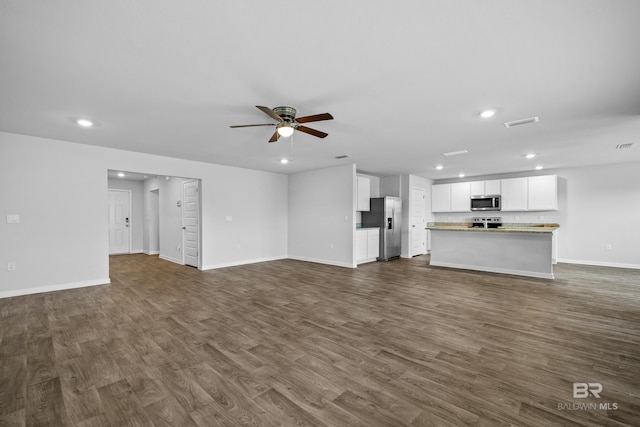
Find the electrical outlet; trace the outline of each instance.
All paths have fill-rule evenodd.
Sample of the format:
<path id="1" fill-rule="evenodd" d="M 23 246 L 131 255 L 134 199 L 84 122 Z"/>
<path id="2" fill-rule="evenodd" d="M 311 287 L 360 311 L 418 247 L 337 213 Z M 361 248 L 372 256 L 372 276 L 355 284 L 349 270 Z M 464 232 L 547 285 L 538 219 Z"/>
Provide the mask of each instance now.
<path id="1" fill-rule="evenodd" d="M 8 262 L 7 267 L 7 271 L 15 271 L 16 269 L 16 263 L 14 262 Z"/>
<path id="2" fill-rule="evenodd" d="M 606 243 L 605 246 L 605 251 L 611 251 L 612 249 L 612 245 L 610 243 Z"/>

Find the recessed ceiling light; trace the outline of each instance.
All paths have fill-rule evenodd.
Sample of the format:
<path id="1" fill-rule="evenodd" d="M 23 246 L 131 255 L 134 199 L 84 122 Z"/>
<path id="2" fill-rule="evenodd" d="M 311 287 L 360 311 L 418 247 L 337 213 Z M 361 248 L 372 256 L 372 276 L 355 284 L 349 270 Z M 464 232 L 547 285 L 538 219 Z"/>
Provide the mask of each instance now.
<path id="1" fill-rule="evenodd" d="M 465 174 L 463 173 L 461 173 L 457 176 L 460 178 L 466 177 L 465 176 Z"/>
<path id="2" fill-rule="evenodd" d="M 541 165 L 539 165 L 534 168 L 537 170 L 542 170 L 543 168 L 543 166 Z"/>
<path id="3" fill-rule="evenodd" d="M 479 116 L 482 118 L 488 118 L 492 117 L 496 114 L 496 110 L 494 109 L 487 109 L 489 110 L 485 110 L 479 113 Z"/>
<path id="4" fill-rule="evenodd" d="M 441 170 L 443 169 L 443 165 L 438 165 L 434 168 L 437 170 Z"/>
<path id="5" fill-rule="evenodd" d="M 77 119 L 76 122 L 79 125 L 83 127 L 92 127 L 94 123 L 91 121 L 87 119 Z"/>
<path id="6" fill-rule="evenodd" d="M 283 159 L 280 159 L 280 163 L 283 164 L 288 164 L 289 162 L 289 160 L 285 158 L 281 158 Z"/>
<path id="7" fill-rule="evenodd" d="M 122 172 L 120 172 L 116 175 L 119 177 L 125 177 L 125 174 Z"/>
<path id="8" fill-rule="evenodd" d="M 528 159 L 533 159 L 536 155 L 537 154 L 530 153 L 528 154 L 527 154 L 524 156 Z"/>

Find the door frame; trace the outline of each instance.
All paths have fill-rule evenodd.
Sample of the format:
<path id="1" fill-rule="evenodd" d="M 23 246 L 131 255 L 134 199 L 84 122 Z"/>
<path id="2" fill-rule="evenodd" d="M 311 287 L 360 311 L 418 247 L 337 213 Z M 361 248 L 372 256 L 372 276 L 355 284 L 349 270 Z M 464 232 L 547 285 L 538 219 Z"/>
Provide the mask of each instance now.
<path id="1" fill-rule="evenodd" d="M 129 209 L 128 216 L 129 220 L 128 233 L 128 251 L 126 254 L 131 254 L 132 242 L 132 225 L 133 221 L 132 214 L 132 191 L 127 189 L 120 189 L 108 188 L 108 194 L 113 191 L 114 192 L 123 192 L 128 194 L 128 201 Z M 109 255 L 112 255 L 110 251 L 111 247 L 108 241 L 108 251 Z M 107 203 L 109 208 L 109 197 Z M 124 254 L 126 253 L 113 254 L 113 255 Z"/>

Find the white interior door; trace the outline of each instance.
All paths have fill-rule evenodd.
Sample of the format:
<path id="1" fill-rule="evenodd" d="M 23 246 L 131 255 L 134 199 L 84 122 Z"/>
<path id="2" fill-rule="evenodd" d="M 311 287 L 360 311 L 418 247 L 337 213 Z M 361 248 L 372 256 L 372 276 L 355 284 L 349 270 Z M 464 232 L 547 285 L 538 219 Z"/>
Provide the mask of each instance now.
<path id="1" fill-rule="evenodd" d="M 131 219 L 130 215 L 131 193 L 129 190 L 108 190 L 108 210 L 109 232 L 109 255 L 130 253 L 130 239 L 131 241 L 130 225 Z"/>
<path id="2" fill-rule="evenodd" d="M 421 255 L 426 253 L 426 211 L 425 190 L 420 188 L 411 188 L 411 256 Z"/>
<path id="3" fill-rule="evenodd" d="M 184 264 L 198 268 L 199 266 L 199 184 L 197 180 L 183 182 L 183 207 L 182 211 L 183 219 L 183 244 Z"/>

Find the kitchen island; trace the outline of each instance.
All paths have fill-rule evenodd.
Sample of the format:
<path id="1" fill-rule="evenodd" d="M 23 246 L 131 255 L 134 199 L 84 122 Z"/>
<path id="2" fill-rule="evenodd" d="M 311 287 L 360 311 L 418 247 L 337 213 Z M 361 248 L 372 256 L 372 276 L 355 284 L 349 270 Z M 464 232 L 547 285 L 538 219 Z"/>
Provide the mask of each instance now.
<path id="1" fill-rule="evenodd" d="M 506 224 L 497 228 L 477 228 L 468 223 L 428 223 L 427 228 L 431 233 L 431 265 L 436 266 L 474 270 L 541 278 L 553 279 L 554 249 L 554 233 L 559 224 Z"/>

